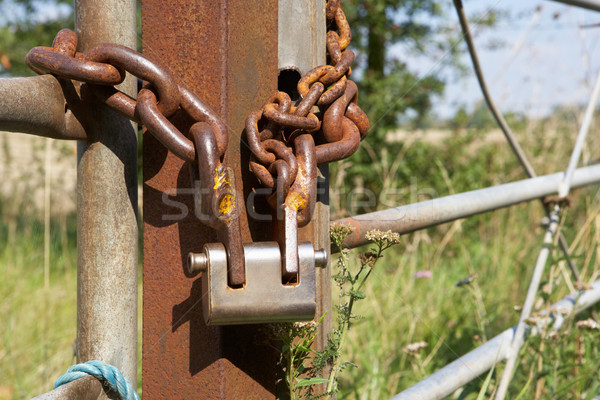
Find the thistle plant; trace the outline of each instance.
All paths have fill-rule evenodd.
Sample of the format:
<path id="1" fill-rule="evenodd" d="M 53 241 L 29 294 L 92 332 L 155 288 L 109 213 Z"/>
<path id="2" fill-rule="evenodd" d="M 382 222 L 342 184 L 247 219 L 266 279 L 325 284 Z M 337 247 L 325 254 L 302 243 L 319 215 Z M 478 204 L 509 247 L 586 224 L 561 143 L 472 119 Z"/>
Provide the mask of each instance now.
<path id="1" fill-rule="evenodd" d="M 352 267 L 350 260 L 350 251 L 342 247 L 343 240 L 354 231 L 353 227 L 343 224 L 331 224 L 330 235 L 333 245 L 340 250 L 332 278 L 339 289 L 339 296 L 334 307 L 337 311 L 335 328 L 329 336 L 325 349 L 318 351 L 311 348 L 317 333 L 317 328 L 323 317 L 317 322 L 276 325 L 275 335 L 280 341 L 283 361 L 286 371 L 286 380 L 290 399 L 315 399 L 328 396 L 333 399 L 338 391 L 338 376 L 341 371 L 355 364 L 342 361 L 341 352 L 352 324 L 359 316 L 353 313 L 355 302 L 365 298 L 364 287 L 375 266 L 376 262 L 383 257 L 383 252 L 400 241 L 398 233 L 371 231 L 364 236 L 374 245 L 368 252 L 358 254 L 358 267 Z M 316 385 L 327 384 L 325 392 L 321 394 L 315 394 Z"/>

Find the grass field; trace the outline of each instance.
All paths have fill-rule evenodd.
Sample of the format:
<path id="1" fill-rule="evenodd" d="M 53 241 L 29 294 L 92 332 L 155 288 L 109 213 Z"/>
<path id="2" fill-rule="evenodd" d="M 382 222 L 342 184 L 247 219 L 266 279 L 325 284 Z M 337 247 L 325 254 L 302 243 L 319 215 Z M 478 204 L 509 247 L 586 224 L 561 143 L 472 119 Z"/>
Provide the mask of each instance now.
<path id="1" fill-rule="evenodd" d="M 518 321 L 519 314 L 513 307 L 522 303 L 543 235 L 542 210 L 538 202 L 532 202 L 404 236 L 401 245 L 389 250 L 374 271 L 366 290 L 367 297 L 357 304 L 355 311 L 363 317 L 353 326 L 343 359 L 358 365 L 341 372 L 341 399 L 385 399 L 425 377 Z M 76 217 L 74 213 L 51 215 L 47 232 L 43 213 L 28 206 L 24 189 L 0 200 L 0 400 L 28 398 L 49 390 L 55 379 L 74 363 L 73 348 L 76 325 Z M 400 154 L 387 154 L 372 165 L 379 172 L 381 187 L 400 189 L 399 204 L 424 198 L 434 193 L 440 196 L 525 178 L 506 145 L 484 143 L 484 133 L 462 130 L 451 134 L 446 141 L 434 144 L 421 143 L 417 138 L 406 145 Z M 528 341 L 510 391 L 510 398 L 537 399 L 591 399 L 599 390 L 598 331 L 576 329 L 572 320 L 555 340 L 534 338 Z M 585 284 L 595 280 L 599 270 L 597 261 L 600 227 L 598 212 L 598 186 L 574 191 L 572 207 L 566 212 L 562 230 L 570 242 Z M 539 120 L 522 125 L 517 133 L 540 175 L 565 168 L 577 128 L 576 121 L 562 118 L 554 121 Z M 547 266 L 538 307 L 557 301 L 574 287 L 559 253 L 554 252 L 551 265 Z M 594 128 L 584 154 L 584 163 L 598 159 L 598 130 Z M 485 379 L 485 375 L 456 394 L 455 398 L 476 399 Z M 351 184 L 344 179 L 344 164 L 333 170 L 332 184 L 338 189 Z M 343 216 L 347 205 L 342 198 L 332 198 L 333 211 L 336 217 Z M 483 398 L 489 398 L 503 367 L 497 366 Z M 407 352 L 406 345 L 424 341 L 427 346 L 416 352 Z M 456 287 L 455 282 L 474 276 L 472 284 Z M 430 277 L 416 278 L 417 271 L 430 271 Z M 45 260 L 44 243 L 50 244 L 49 259 Z"/>

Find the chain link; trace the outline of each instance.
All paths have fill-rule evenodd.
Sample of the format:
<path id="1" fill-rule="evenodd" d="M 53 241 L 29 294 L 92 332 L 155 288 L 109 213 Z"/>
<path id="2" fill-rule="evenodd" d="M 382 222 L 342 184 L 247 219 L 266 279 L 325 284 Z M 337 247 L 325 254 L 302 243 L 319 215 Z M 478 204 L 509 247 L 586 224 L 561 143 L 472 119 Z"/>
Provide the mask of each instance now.
<path id="1" fill-rule="evenodd" d="M 249 167 L 261 184 L 274 190 L 278 201 L 274 202 L 272 196 L 270 202 L 273 208 L 294 207 L 298 214 L 297 218 L 298 226 L 302 226 L 310 221 L 316 200 L 316 176 L 301 175 L 301 171 L 316 170 L 316 165 L 340 160 L 353 154 L 369 130 L 369 120 L 357 104 L 358 97 L 356 84 L 347 78 L 351 75 L 351 65 L 355 56 L 352 50 L 347 49 L 351 39 L 351 31 L 347 20 L 338 0 L 328 0 L 326 6 L 326 16 L 328 25 L 327 40 L 327 53 L 329 64 L 316 67 L 306 73 L 298 83 L 297 88 L 302 99 L 293 107 L 290 97 L 284 92 L 276 92 L 259 111 L 252 112 L 246 119 L 247 140 L 252 153 Z M 312 111 L 316 105 L 320 111 Z"/>
<path id="2" fill-rule="evenodd" d="M 226 245 L 232 261 L 228 272 L 230 285 L 242 285 L 245 280 L 245 273 L 239 215 L 232 170 L 226 166 L 225 155 L 228 143 L 227 128 L 221 118 L 204 103 L 199 97 L 177 82 L 166 70 L 134 50 L 115 44 L 100 44 L 85 54 L 76 52 L 78 36 L 71 30 L 63 29 L 56 36 L 52 47 L 35 47 L 26 55 L 26 63 L 37 73 L 51 73 L 62 79 L 70 79 L 83 82 L 100 101 L 124 116 L 145 126 L 167 149 L 180 158 L 197 165 L 198 173 L 193 174 L 200 179 L 199 196 L 204 218 L 202 222 L 218 231 L 220 240 Z M 139 92 L 136 100 L 114 87 L 125 80 L 126 71 L 147 83 Z M 168 119 L 181 109 L 194 121 L 186 135 L 176 128 Z"/>
<path id="3" fill-rule="evenodd" d="M 149 132 L 174 154 L 186 161 L 195 162 L 197 158 L 194 142 L 172 125 L 168 119 L 181 107 L 196 123 L 205 122 L 210 125 L 218 143 L 219 156 L 224 155 L 227 145 L 227 134 L 226 127 L 217 114 L 212 111 L 202 100 L 184 87 L 177 84 L 174 78 L 163 68 L 134 50 L 115 44 L 101 44 L 90 50 L 87 54 L 76 52 L 77 44 L 77 35 L 71 30 L 63 29 L 56 36 L 52 47 L 35 47 L 26 55 L 26 62 L 37 74 L 50 73 L 62 78 L 85 82 L 96 96 L 112 109 L 132 120 L 145 125 Z M 148 82 L 138 94 L 137 101 L 114 87 L 125 80 L 126 72 Z"/>

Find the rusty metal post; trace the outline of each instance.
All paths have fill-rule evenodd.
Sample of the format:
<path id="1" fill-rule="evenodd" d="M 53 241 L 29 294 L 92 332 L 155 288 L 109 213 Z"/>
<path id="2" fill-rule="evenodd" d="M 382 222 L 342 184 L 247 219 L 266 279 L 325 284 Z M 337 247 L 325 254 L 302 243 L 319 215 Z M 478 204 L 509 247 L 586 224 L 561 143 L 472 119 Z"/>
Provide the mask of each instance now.
<path id="1" fill-rule="evenodd" d="M 98 359 L 118 367 L 127 379 L 135 384 L 137 367 L 137 259 L 138 255 L 137 202 L 137 149 L 136 128 L 132 123 L 100 103 L 93 103 L 89 110 L 94 122 L 88 127 L 87 135 L 90 140 L 78 142 L 78 226 L 78 288 L 77 357 L 79 362 Z M 75 6 L 75 25 L 79 40 L 78 50 L 86 52 L 99 43 L 110 42 L 136 48 L 136 9 L 134 0 L 77 0 Z M 119 88 L 133 97 L 137 88 L 135 79 L 129 77 Z"/>
<path id="2" fill-rule="evenodd" d="M 171 154 L 150 135 L 144 138 L 144 270 L 143 393 L 146 398 L 193 399 L 267 399 L 275 397 L 278 356 L 269 344 L 269 327 L 261 325 L 215 327 L 205 325 L 202 313 L 201 280 L 185 276 L 187 253 L 200 251 L 205 243 L 217 241 L 215 233 L 206 227 L 194 216 L 193 185 L 190 179 L 190 166 Z M 243 131 L 247 114 L 256 109 L 277 89 L 277 0 L 254 2 L 235 0 L 208 1 L 176 0 L 166 2 L 159 0 L 144 0 L 142 4 L 142 24 L 144 36 L 144 54 L 165 67 L 183 84 L 198 95 L 221 116 L 229 129 L 228 165 L 234 169 L 236 188 L 242 201 L 252 197 L 251 186 L 257 184 L 248 169 L 249 152 L 246 146 Z M 244 242 L 271 240 L 271 222 L 249 220 L 243 212 L 240 223 Z M 184 116 L 175 114 L 173 121 L 183 132 L 190 123 Z"/>

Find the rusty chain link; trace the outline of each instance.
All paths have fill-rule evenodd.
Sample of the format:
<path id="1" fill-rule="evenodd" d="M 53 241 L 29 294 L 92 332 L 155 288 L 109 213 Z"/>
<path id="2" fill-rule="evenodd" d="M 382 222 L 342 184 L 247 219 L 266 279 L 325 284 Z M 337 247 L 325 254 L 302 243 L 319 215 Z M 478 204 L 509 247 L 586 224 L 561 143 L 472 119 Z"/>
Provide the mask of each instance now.
<path id="1" fill-rule="evenodd" d="M 26 55 L 26 62 L 37 74 L 50 73 L 61 79 L 80 81 L 99 100 L 120 114 L 143 125 L 171 152 L 185 161 L 196 164 L 200 183 L 200 200 L 204 223 L 217 231 L 228 252 L 228 279 L 231 286 L 239 286 L 245 282 L 245 268 L 238 207 L 232 170 L 225 165 L 228 137 L 225 123 L 199 97 L 181 85 L 163 68 L 134 50 L 115 44 L 99 44 L 86 53 L 77 52 L 77 35 L 72 30 L 64 29 L 57 34 L 52 47 L 35 47 Z M 274 190 L 268 200 L 272 208 L 277 211 L 277 232 L 285 261 L 284 278 L 294 279 L 298 271 L 297 242 L 297 229 L 311 220 L 316 201 L 317 165 L 342 159 L 354 153 L 370 128 L 367 116 L 357 105 L 357 86 L 349 80 L 354 54 L 348 47 L 351 37 L 350 28 L 338 0 L 329 0 L 326 5 L 328 64 L 316 67 L 303 76 L 296 87 L 302 98 L 295 106 L 286 92 L 276 92 L 260 110 L 251 113 L 246 120 L 247 141 L 252 154 L 249 167 L 263 186 Z M 124 81 L 127 72 L 146 82 L 135 99 L 114 87 Z M 194 122 L 185 135 L 168 120 L 178 110 L 183 110 Z"/>
<path id="2" fill-rule="evenodd" d="M 357 104 L 357 85 L 349 79 L 354 52 L 348 48 L 351 38 L 351 31 L 339 0 L 329 0 L 326 5 L 327 33 L 327 54 L 329 64 L 316 67 L 309 71 L 300 79 L 297 88 L 302 98 L 294 107 L 288 94 L 281 92 L 274 93 L 260 110 L 252 112 L 246 119 L 247 141 L 252 153 L 250 168 L 261 184 L 275 191 L 269 201 L 274 209 L 292 207 L 296 210 L 298 227 L 310 222 L 316 199 L 316 165 L 340 160 L 353 154 L 358 148 L 361 140 L 367 135 L 369 128 L 368 118 Z M 319 111 L 312 112 L 317 106 Z M 309 174 L 305 171 L 315 171 Z"/>

